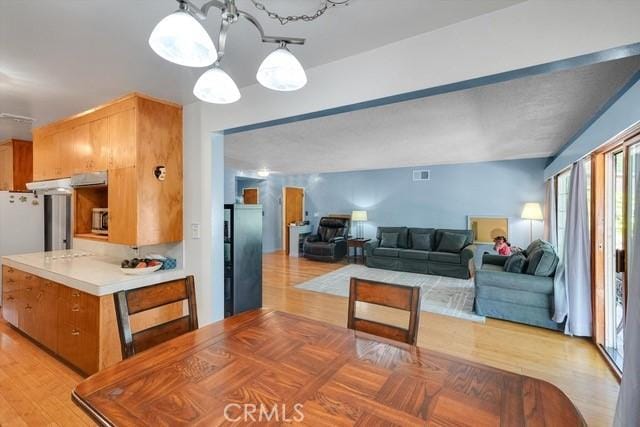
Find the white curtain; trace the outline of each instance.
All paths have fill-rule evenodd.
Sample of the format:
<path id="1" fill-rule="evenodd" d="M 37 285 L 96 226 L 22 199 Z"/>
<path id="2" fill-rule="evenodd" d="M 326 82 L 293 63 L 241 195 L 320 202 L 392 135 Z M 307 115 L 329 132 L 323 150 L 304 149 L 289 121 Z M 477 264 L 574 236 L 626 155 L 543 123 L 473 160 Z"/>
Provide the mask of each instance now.
<path id="1" fill-rule="evenodd" d="M 570 335 L 585 336 L 592 336 L 591 284 L 590 273 L 590 245 L 587 191 L 584 163 L 580 161 L 572 165 L 569 190 L 563 252 L 560 256 L 560 261 L 555 278 L 554 291 L 555 310 L 553 320 L 561 323 L 566 317 L 565 333 Z"/>
<path id="2" fill-rule="evenodd" d="M 555 247 L 557 247 L 557 222 L 556 197 L 555 178 L 548 179 L 545 184 L 544 218 L 544 226 L 543 239 L 549 242 Z"/>
<path id="3" fill-rule="evenodd" d="M 634 212 L 635 224 L 631 224 L 631 230 L 628 248 L 628 288 L 627 307 L 624 330 L 624 356 L 623 373 L 614 422 L 615 427 L 640 426 L 640 222 L 640 173 L 636 171 L 635 200 Z M 640 152 L 636 156 L 636 165 L 640 166 Z"/>

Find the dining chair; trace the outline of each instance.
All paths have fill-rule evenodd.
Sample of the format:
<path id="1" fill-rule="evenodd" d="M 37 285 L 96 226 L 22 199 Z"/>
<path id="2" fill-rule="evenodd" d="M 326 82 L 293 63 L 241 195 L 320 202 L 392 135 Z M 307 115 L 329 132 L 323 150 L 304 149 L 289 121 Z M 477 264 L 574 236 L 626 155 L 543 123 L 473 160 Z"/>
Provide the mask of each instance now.
<path id="1" fill-rule="evenodd" d="M 351 277 L 348 313 L 348 328 L 415 345 L 419 323 L 420 303 L 420 287 L 415 287 L 381 282 Z M 376 305 L 389 307 L 409 312 L 409 321 L 406 329 L 388 324 L 356 317 L 355 308 L 358 301 Z"/>
<path id="2" fill-rule="evenodd" d="M 121 291 L 114 294 L 114 300 L 123 360 L 144 350 L 198 328 L 198 322 L 195 295 L 194 276 L 189 276 L 183 279 L 171 281 L 136 289 Z M 147 312 L 181 302 L 186 300 L 188 304 L 188 314 L 184 314 L 183 306 L 181 306 L 183 316 L 162 323 L 155 324 L 133 332 L 131 323 L 131 315 Z"/>

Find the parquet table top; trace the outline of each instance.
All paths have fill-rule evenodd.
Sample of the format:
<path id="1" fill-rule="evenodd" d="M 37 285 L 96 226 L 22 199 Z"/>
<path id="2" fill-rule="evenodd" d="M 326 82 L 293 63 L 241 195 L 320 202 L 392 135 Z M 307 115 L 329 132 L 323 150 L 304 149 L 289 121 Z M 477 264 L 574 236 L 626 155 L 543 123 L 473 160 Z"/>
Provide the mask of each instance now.
<path id="1" fill-rule="evenodd" d="M 106 369 L 83 381 L 73 392 L 73 398 L 80 406 L 102 424 L 128 426 L 220 425 L 265 422 L 272 424 L 290 423 L 315 426 L 439 425 L 454 426 L 585 425 L 583 418 L 565 394 L 549 383 L 340 327 L 277 311 L 257 310 L 229 318 L 174 339 Z"/>

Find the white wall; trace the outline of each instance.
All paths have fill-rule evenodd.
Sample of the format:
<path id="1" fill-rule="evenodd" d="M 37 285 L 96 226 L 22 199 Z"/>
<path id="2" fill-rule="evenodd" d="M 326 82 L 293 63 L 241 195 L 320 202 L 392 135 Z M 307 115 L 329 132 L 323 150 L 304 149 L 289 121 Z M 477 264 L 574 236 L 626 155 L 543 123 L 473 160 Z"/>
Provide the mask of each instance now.
<path id="1" fill-rule="evenodd" d="M 219 222 L 222 229 L 222 205 L 224 190 L 222 147 L 208 148 L 198 147 L 197 144 L 211 144 L 208 134 L 222 130 L 351 104 L 519 69 L 634 43 L 640 41 L 640 26 L 636 23 L 640 12 L 640 1 L 562 0 L 530 0 L 520 4 L 321 66 L 307 70 L 309 84 L 301 91 L 290 93 L 277 93 L 255 85 L 241 89 L 243 99 L 232 105 L 198 105 L 185 107 L 185 237 L 185 265 L 203 276 L 198 285 L 199 320 L 204 324 L 220 319 L 223 310 L 222 289 L 223 267 L 217 258 L 221 252 L 216 239 L 213 249 L 202 239 L 196 243 L 188 239 L 190 233 L 189 224 L 196 220 L 205 223 Z M 214 309 L 202 308 L 203 304 L 215 304 Z M 215 144 L 223 144 L 219 137 Z"/>

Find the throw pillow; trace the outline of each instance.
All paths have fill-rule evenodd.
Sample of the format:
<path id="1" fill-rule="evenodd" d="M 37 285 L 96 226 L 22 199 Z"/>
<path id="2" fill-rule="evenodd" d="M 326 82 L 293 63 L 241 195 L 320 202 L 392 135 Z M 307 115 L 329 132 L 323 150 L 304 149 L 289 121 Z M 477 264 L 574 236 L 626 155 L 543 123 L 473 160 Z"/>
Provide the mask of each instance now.
<path id="1" fill-rule="evenodd" d="M 387 248 L 397 248 L 398 246 L 398 241 L 399 233 L 390 233 L 385 232 L 381 233 L 381 240 L 380 247 Z"/>
<path id="2" fill-rule="evenodd" d="M 433 235 L 429 233 L 422 234 L 411 234 L 412 245 L 412 249 L 416 250 L 431 251 L 432 249 L 432 239 Z"/>
<path id="3" fill-rule="evenodd" d="M 526 257 L 521 253 L 516 253 L 509 256 L 505 263 L 504 268 L 504 272 L 517 273 L 522 273 L 524 269 L 526 261 Z"/>
<path id="4" fill-rule="evenodd" d="M 437 250 L 439 252 L 459 253 L 463 249 L 465 245 L 466 239 L 466 235 L 456 233 L 444 232 Z"/>

